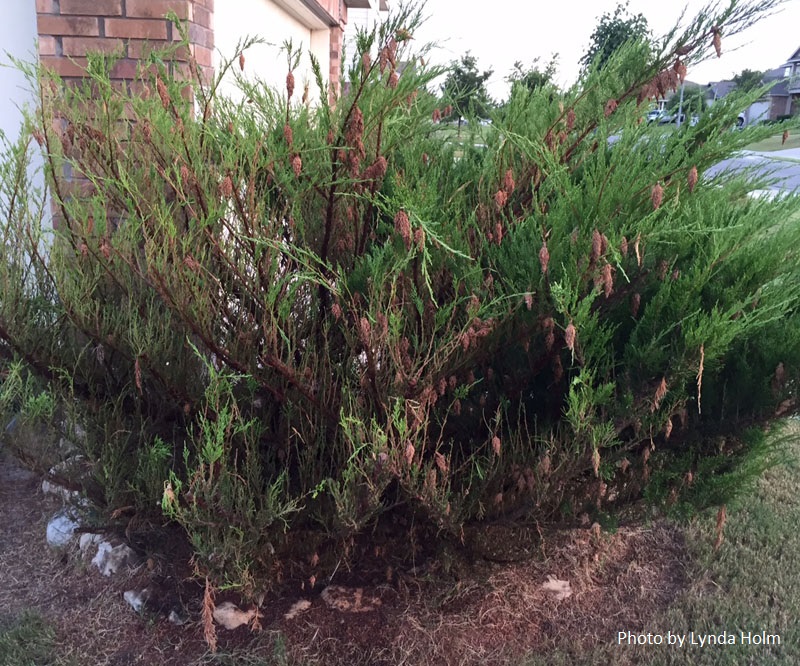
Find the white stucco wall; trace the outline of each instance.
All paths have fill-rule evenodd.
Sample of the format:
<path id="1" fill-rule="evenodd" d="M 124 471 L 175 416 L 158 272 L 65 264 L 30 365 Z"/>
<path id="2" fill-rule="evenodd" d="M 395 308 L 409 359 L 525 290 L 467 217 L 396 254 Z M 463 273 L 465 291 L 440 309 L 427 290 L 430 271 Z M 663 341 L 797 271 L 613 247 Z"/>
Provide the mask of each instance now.
<path id="1" fill-rule="evenodd" d="M 216 52 L 214 65 L 218 73 L 222 62 L 234 54 L 238 43 L 244 36 L 259 36 L 269 43 L 252 47 L 246 54 L 245 75 L 258 78 L 277 88 L 284 94 L 287 70 L 287 59 L 282 47 L 286 40 L 291 39 L 294 49 L 301 48 L 303 53 L 299 67 L 295 71 L 295 94 L 298 101 L 302 95 L 305 82 L 310 84 L 309 90 L 312 99 L 319 97 L 311 70 L 309 50 L 318 58 L 324 79 L 328 77 L 330 58 L 330 48 L 329 33 L 324 24 L 298 18 L 273 0 L 227 0 L 215 4 L 214 23 Z M 235 94 L 231 82 L 227 81 L 222 90 L 227 94 Z"/>
<path id="2" fill-rule="evenodd" d="M 11 144 L 18 140 L 23 120 L 22 107 L 34 105 L 35 99 L 29 83 L 24 76 L 10 61 L 9 56 L 28 62 L 35 62 L 37 58 L 36 37 L 37 39 L 35 2 L 26 0 L 3 3 L 3 18 L 0 22 L 0 131 Z M 32 153 L 38 147 L 31 141 L 32 163 L 29 172 L 29 179 L 35 189 L 43 190 L 44 179 L 40 169 L 41 160 L 38 153 Z M 5 192 L 0 192 L 0 205 L 4 211 L 4 203 Z M 0 150 L 5 150 L 5 143 L 0 142 Z M 0 213 L 0 225 L 4 221 Z"/>
<path id="3" fill-rule="evenodd" d="M 0 67 L 0 129 L 11 141 L 17 138 L 22 120 L 22 116 L 19 107 L 30 101 L 31 95 L 28 84 L 22 74 L 9 63 L 8 55 L 27 61 L 34 61 L 36 57 L 36 22 L 35 3 L 24 0 L 4 3 L 3 18 L 0 22 L 0 63 L 4 66 Z"/>

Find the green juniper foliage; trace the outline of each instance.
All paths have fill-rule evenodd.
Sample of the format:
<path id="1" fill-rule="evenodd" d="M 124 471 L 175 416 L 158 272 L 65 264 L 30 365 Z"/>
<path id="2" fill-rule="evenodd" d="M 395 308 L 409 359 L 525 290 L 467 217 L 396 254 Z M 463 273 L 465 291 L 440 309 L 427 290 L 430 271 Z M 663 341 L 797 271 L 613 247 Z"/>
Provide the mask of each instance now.
<path id="1" fill-rule="evenodd" d="M 685 66 L 707 55 L 717 34 L 730 35 L 758 17 L 755 4 L 736 3 L 708 11 L 664 39 L 656 56 L 645 42 L 627 44 L 568 91 L 518 85 L 481 145 L 453 144 L 431 119 L 442 116 L 427 88 L 442 72 L 410 51 L 420 16 L 416 7 L 400 9 L 375 32 L 361 34 L 340 94 L 327 87 L 315 62 L 319 101 L 305 103 L 291 74 L 281 91 L 242 78 L 231 63 L 209 87 L 175 80 L 168 73 L 169 52 L 152 58 L 141 71 L 142 95 L 129 94 L 108 81 L 109 62 L 93 56 L 85 84 L 66 86 L 44 72 L 39 77 L 39 106 L 19 144 L 6 151 L 0 287 L 0 354 L 45 381 L 70 423 L 81 423 L 86 433 L 77 443 L 93 467 L 86 483 L 106 515 L 157 519 L 159 508 L 187 530 L 200 576 L 256 594 L 310 560 L 314 576 L 336 563 L 325 552 L 358 554 L 359 536 L 415 530 L 460 544 L 465 524 L 498 520 L 568 521 L 610 510 L 645 493 L 657 503 L 695 497 L 721 501 L 736 488 L 722 482 L 763 452 L 760 433 L 776 416 L 794 410 L 800 361 L 798 198 L 786 196 L 770 201 L 746 196 L 758 183 L 747 176 L 704 177 L 708 168 L 769 130 L 731 131 L 739 112 L 760 91 L 727 96 L 691 126 L 664 135 L 641 121 L 651 98 L 679 85 Z M 40 147 L 45 159 L 54 224 L 24 181 L 29 155 Z M 216 93 L 220 76 L 236 76 L 242 96 L 230 100 Z M 302 56 L 287 45 L 287 74 Z M 396 557 L 414 554 L 402 534 Z M 697 492 L 705 480 L 721 491 Z"/>

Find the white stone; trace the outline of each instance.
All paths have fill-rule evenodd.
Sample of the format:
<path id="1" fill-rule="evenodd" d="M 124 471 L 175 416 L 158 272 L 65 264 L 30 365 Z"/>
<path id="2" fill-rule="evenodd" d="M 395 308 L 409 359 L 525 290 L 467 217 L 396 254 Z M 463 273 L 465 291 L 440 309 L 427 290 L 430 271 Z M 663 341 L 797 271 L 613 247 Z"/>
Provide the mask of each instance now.
<path id="1" fill-rule="evenodd" d="M 364 595 L 364 588 L 353 588 L 335 585 L 329 585 L 322 592 L 320 596 L 325 603 L 331 608 L 338 611 L 356 613 L 373 611 L 378 609 L 382 603 L 380 599 L 373 595 Z"/>
<path id="2" fill-rule="evenodd" d="M 171 610 L 168 616 L 168 620 L 173 624 L 180 626 L 184 625 L 189 619 L 175 610 Z"/>
<path id="3" fill-rule="evenodd" d="M 126 566 L 133 567 L 137 565 L 139 560 L 138 556 L 131 548 L 124 544 L 115 546 L 107 541 L 102 541 L 98 546 L 98 550 L 92 561 L 92 562 L 104 576 L 109 576 L 120 571 Z"/>
<path id="4" fill-rule="evenodd" d="M 76 491 L 72 491 L 63 486 L 53 483 L 46 479 L 42 481 L 41 489 L 44 494 L 52 494 L 66 501 L 70 501 L 76 499 L 80 494 Z"/>
<path id="5" fill-rule="evenodd" d="M 567 581 L 558 579 L 548 574 L 548 580 L 540 586 L 546 591 L 554 594 L 557 600 L 564 600 L 572 595 L 572 591 L 570 583 Z"/>
<path id="6" fill-rule="evenodd" d="M 103 536 L 100 534 L 86 532 L 81 535 L 79 542 L 79 549 L 82 557 L 88 557 L 94 547 L 98 545 L 103 540 Z"/>
<path id="7" fill-rule="evenodd" d="M 74 537 L 76 529 L 81 525 L 75 517 L 66 511 L 62 510 L 53 517 L 47 525 L 46 536 L 48 544 L 52 547 L 59 548 L 67 546 Z"/>
<path id="8" fill-rule="evenodd" d="M 243 611 L 231 602 L 223 602 L 214 609 L 213 614 L 214 620 L 228 630 L 232 630 L 249 623 L 255 617 L 257 610 L 254 608 L 248 611 Z"/>
<path id="9" fill-rule="evenodd" d="M 150 596 L 150 588 L 145 588 L 139 591 L 131 590 L 124 592 L 124 599 L 133 609 L 137 613 L 141 612 Z"/>
<path id="10" fill-rule="evenodd" d="M 302 599 L 293 604 L 289 610 L 283 617 L 287 620 L 291 620 L 298 616 L 301 613 L 309 609 L 312 605 L 311 601 Z"/>
<path id="11" fill-rule="evenodd" d="M 85 461 L 84 456 L 78 455 L 74 455 L 54 465 L 49 471 L 50 477 L 43 480 L 41 488 L 43 493 L 56 495 L 66 501 L 75 501 L 80 495 L 79 491 L 71 490 L 51 480 L 54 478 L 62 478 L 67 479 L 76 478 L 76 475 L 86 476 L 80 473 L 80 467 Z"/>

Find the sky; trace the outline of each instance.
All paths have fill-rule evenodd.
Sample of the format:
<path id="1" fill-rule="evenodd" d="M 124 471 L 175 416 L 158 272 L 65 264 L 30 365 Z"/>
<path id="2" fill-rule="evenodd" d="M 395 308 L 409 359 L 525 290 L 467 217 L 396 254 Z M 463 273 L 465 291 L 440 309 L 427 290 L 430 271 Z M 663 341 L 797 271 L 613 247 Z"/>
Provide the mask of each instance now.
<path id="1" fill-rule="evenodd" d="M 439 47 L 431 56 L 432 63 L 445 64 L 457 59 L 468 50 L 476 57 L 481 71 L 493 68 L 494 72 L 488 83 L 489 94 L 497 101 L 507 97 L 508 85 L 504 80 L 518 59 L 529 66 L 537 56 L 543 66 L 555 52 L 559 55 L 556 81 L 562 85 L 573 83 L 579 73 L 579 61 L 589 45 L 591 34 L 603 13 L 613 13 L 618 0 L 427 0 L 423 10 L 428 19 L 415 36 L 418 43 L 439 42 Z M 714 58 L 690 68 L 687 79 L 701 84 L 727 79 L 744 69 L 766 70 L 780 67 L 800 46 L 800 0 L 787 0 L 778 11 L 740 34 L 726 39 L 723 32 L 721 59 Z M 629 0 L 630 14 L 643 13 L 656 37 L 663 35 L 677 22 L 685 6 L 687 18 L 693 17 L 708 0 Z"/>

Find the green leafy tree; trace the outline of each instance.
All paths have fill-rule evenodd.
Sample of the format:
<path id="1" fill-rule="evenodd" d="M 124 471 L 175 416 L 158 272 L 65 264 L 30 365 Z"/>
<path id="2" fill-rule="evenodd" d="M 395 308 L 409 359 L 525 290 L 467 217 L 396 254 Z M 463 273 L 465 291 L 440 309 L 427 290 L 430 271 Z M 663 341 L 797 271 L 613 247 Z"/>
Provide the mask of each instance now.
<path id="1" fill-rule="evenodd" d="M 743 92 L 747 92 L 761 86 L 764 72 L 756 70 L 744 69 L 738 74 L 734 76 L 732 80 L 736 83 L 738 89 Z"/>
<path id="2" fill-rule="evenodd" d="M 692 115 L 700 115 L 706 108 L 706 104 L 705 89 L 699 86 L 695 86 L 689 87 L 688 84 L 684 91 L 682 106 L 681 99 L 680 90 L 673 94 L 667 103 L 667 110 L 674 114 L 681 108 L 687 119 Z"/>
<path id="3" fill-rule="evenodd" d="M 478 67 L 476 58 L 468 52 L 460 60 L 452 62 L 446 79 L 441 89 L 444 102 L 452 107 L 452 112 L 444 120 L 458 120 L 459 132 L 464 118 L 487 118 L 493 105 L 486 87 L 486 83 L 493 73 L 492 69 L 480 71 Z"/>
<path id="4" fill-rule="evenodd" d="M 515 62 L 511 71 L 506 80 L 512 87 L 520 85 L 531 91 L 552 84 L 557 71 L 557 64 L 558 56 L 554 54 L 547 63 L 542 66 L 539 58 L 534 59 L 533 63 L 527 68 L 520 60 Z"/>
<path id="5" fill-rule="evenodd" d="M 590 38 L 590 44 L 580 61 L 585 69 L 594 63 L 600 68 L 604 66 L 615 52 L 624 44 L 629 41 L 638 40 L 648 41 L 650 37 L 650 32 L 647 20 L 643 14 L 630 15 L 628 11 L 628 2 L 618 4 L 613 13 L 604 13 L 601 17 Z"/>

